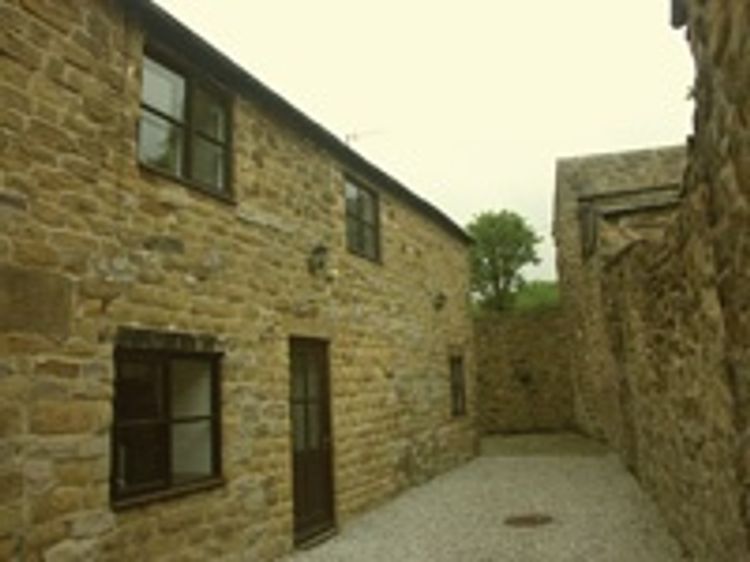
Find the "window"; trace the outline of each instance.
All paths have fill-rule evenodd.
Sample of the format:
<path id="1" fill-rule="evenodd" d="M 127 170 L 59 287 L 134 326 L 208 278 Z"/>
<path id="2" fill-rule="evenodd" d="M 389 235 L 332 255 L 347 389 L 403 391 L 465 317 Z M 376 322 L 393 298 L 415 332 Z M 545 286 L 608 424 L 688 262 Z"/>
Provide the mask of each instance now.
<path id="1" fill-rule="evenodd" d="M 142 112 L 139 127 L 138 153 L 140 162 L 150 168 L 155 169 L 215 194 L 229 195 L 228 163 L 229 159 L 228 111 L 225 101 L 205 84 L 196 82 L 192 77 L 184 75 L 146 55 L 144 59 L 142 87 Z"/>
<path id="2" fill-rule="evenodd" d="M 462 356 L 455 356 L 450 358 L 450 377 L 451 391 L 452 413 L 454 417 L 462 416 L 466 414 L 465 380 L 463 360 Z"/>
<path id="3" fill-rule="evenodd" d="M 115 377 L 112 474 L 112 499 L 115 504 L 128 504 L 134 499 L 140 501 L 220 481 L 219 367 L 221 355 L 214 352 L 184 351 L 180 349 L 196 347 L 182 345 L 166 348 L 160 340 L 175 336 L 147 333 L 148 346 L 140 348 L 118 345 L 115 352 Z M 178 341 L 191 341 L 191 336 L 178 336 Z"/>
<path id="4" fill-rule="evenodd" d="M 380 254 L 378 199 L 374 192 L 347 179 L 345 187 L 346 211 L 346 224 L 347 246 L 350 252 L 374 261 L 379 260 Z"/>

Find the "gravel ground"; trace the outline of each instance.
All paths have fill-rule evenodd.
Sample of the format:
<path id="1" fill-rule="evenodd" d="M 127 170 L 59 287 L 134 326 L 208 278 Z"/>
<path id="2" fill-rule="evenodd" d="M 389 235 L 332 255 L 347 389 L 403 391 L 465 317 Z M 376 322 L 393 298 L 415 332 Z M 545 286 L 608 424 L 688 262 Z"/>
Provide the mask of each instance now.
<path id="1" fill-rule="evenodd" d="M 484 440 L 482 455 L 473 461 L 422 486 L 409 490 L 387 504 L 361 516 L 345 526 L 337 536 L 311 549 L 295 553 L 287 562 L 627 562 L 682 562 L 679 546 L 667 532 L 653 505 L 615 457 L 600 446 L 573 435 L 550 436 L 497 437 Z M 505 524 L 506 517 L 544 514 L 553 518 L 550 523 L 534 527 L 512 527 Z"/>

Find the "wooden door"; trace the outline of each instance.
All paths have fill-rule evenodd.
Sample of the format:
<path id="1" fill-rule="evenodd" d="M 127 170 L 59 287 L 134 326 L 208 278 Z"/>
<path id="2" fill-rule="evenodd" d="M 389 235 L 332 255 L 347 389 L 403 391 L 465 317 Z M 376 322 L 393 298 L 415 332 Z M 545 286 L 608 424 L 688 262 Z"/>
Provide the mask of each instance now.
<path id="1" fill-rule="evenodd" d="M 329 380 L 328 343 L 323 340 L 292 338 L 290 344 L 291 382 L 290 408 L 292 433 L 293 467 L 294 532 L 296 545 L 310 541 L 334 529 L 331 427 Z"/>

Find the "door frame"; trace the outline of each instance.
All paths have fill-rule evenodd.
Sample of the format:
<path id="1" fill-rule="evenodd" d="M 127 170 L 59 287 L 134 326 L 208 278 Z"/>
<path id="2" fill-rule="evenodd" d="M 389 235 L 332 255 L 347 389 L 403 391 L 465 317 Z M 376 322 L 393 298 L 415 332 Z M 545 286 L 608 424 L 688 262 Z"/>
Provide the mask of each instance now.
<path id="1" fill-rule="evenodd" d="M 338 527 L 337 518 L 337 503 L 335 469 L 335 456 L 331 377 L 331 340 L 324 338 L 296 335 L 291 335 L 288 340 L 288 355 L 289 365 L 288 374 L 289 388 L 288 397 L 290 410 L 289 414 L 290 426 L 289 437 L 291 468 L 292 527 L 294 544 L 299 548 L 304 548 L 318 543 L 328 538 L 337 532 Z M 296 528 L 295 501 L 295 440 L 293 420 L 293 402 L 294 378 L 292 358 L 295 349 L 295 345 L 316 347 L 323 352 L 324 364 L 323 377 L 320 394 L 322 411 L 327 427 L 327 450 L 328 478 L 330 482 L 330 496 L 326 498 L 330 512 L 330 526 L 310 534 L 298 534 Z"/>

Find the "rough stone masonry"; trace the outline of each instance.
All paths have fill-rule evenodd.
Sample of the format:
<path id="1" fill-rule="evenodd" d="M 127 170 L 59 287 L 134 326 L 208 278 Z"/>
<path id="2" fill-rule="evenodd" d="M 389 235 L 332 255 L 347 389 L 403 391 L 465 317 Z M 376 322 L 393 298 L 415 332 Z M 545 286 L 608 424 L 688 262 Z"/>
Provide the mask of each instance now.
<path id="1" fill-rule="evenodd" d="M 580 425 L 590 432 L 608 438 L 657 501 L 669 525 L 695 559 L 704 562 L 737 562 L 749 559 L 749 480 L 748 400 L 750 325 L 749 243 L 750 204 L 750 5 L 743 0 L 687 1 L 688 37 L 696 63 L 694 136 L 689 139 L 685 171 L 678 171 L 669 150 L 559 163 L 557 227 L 563 301 L 578 330 L 572 367 L 577 374 L 576 409 Z M 651 171 L 645 177 L 634 174 L 637 187 L 664 187 L 663 175 L 653 170 L 667 170 L 667 183 L 678 181 L 676 207 L 661 212 L 655 221 L 652 211 L 631 216 L 652 218 L 643 225 L 607 220 L 606 213 L 590 212 L 591 199 L 576 198 L 570 187 L 587 183 L 608 185 L 610 177 L 627 178 L 629 167 L 611 166 L 619 158 Z M 605 172 L 597 177 L 589 173 L 597 167 Z"/>
<path id="2" fill-rule="evenodd" d="M 105 0 L 1 0 L 0 5 L 0 457 L 0 560 L 61 562 L 75 560 L 270 560 L 291 549 L 293 517 L 291 458 L 289 337 L 314 337 L 329 343 L 335 515 L 339 523 L 401 491 L 472 456 L 476 445 L 472 337 L 468 308 L 467 236 L 443 214 L 360 157 L 148 2 Z M 219 382 L 221 482 L 216 487 L 119 510 L 112 505 L 114 353 L 124 328 L 152 332 L 151 343 L 210 350 L 221 358 Z M 218 197 L 139 165 L 138 125 L 141 114 L 144 48 L 180 52 L 179 64 L 212 83 L 230 99 L 231 196 Z M 368 187 L 378 200 L 379 260 L 366 259 L 347 251 L 345 183 L 352 179 Z M 463 358 L 468 414 L 452 416 L 450 358 Z"/>

